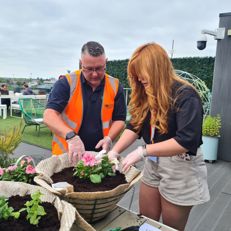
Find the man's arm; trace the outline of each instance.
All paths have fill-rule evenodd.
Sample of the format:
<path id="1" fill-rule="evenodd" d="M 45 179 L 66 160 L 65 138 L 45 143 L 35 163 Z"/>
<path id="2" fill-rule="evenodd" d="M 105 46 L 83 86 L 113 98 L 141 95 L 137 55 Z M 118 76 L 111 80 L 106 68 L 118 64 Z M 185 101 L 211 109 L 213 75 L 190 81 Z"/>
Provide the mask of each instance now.
<path id="1" fill-rule="evenodd" d="M 108 137 L 109 136 L 113 142 L 115 139 L 121 132 L 125 127 L 125 122 L 123 121 L 119 121 L 119 120 L 117 121 L 113 121 L 109 131 Z"/>
<path id="2" fill-rule="evenodd" d="M 57 81 L 54 86 L 49 96 L 48 101 L 45 112 L 44 113 L 44 123 L 49 127 L 51 131 L 57 135 L 63 137 L 64 139 L 67 133 L 68 132 L 72 130 L 64 123 L 64 122 L 61 116 L 61 114 L 65 108 L 68 102 L 70 95 L 70 87 L 66 78 Z"/>
<path id="3" fill-rule="evenodd" d="M 62 137 L 65 138 L 67 133 L 73 130 L 66 126 L 61 116 L 61 114 L 53 109 L 47 108 L 44 112 L 43 120 L 44 118 L 44 124 L 46 124 L 53 133 L 57 134 L 57 135 Z"/>
<path id="4" fill-rule="evenodd" d="M 126 114 L 126 106 L 124 94 L 122 85 L 120 83 L 119 87 L 115 100 L 114 109 L 112 117 L 112 122 L 108 135 L 103 138 L 105 139 L 100 140 L 96 146 L 96 148 L 98 148 L 102 147 L 104 150 L 109 151 L 111 147 L 112 143 L 116 138 L 123 130 L 125 126 Z"/>
<path id="5" fill-rule="evenodd" d="M 71 137 L 66 137 L 67 133 L 71 132 L 73 130 L 67 126 L 62 118 L 61 114 L 64 110 L 67 104 L 70 96 L 70 88 L 66 78 L 65 78 L 58 80 L 55 84 L 49 96 L 48 102 L 47 105 L 47 109 L 45 110 L 43 118 L 44 118 L 44 122 L 50 129 L 53 132 L 57 135 L 64 138 L 64 139 L 68 138 L 67 140 L 69 161 L 74 164 L 80 159 L 81 159 L 82 155 L 85 151 L 85 148 L 83 143 L 80 138 L 76 135 Z"/>
<path id="6" fill-rule="evenodd" d="M 126 113 L 126 106 L 124 94 L 123 88 L 121 84 L 119 84 L 119 88 L 117 94 L 115 98 L 115 102 L 113 114 L 112 119 L 112 123 L 109 132 L 108 136 L 110 137 L 113 142 L 117 136 L 123 131 L 125 127 Z"/>

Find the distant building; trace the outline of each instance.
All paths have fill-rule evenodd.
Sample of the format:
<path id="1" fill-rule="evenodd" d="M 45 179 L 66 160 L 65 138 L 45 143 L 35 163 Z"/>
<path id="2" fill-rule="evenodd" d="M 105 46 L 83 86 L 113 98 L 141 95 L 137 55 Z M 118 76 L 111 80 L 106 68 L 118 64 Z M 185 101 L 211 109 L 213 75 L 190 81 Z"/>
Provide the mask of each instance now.
<path id="1" fill-rule="evenodd" d="M 58 80 L 54 78 L 52 78 L 48 80 L 44 80 L 43 83 L 46 84 L 53 84 Z"/>
<path id="2" fill-rule="evenodd" d="M 45 94 L 49 94 L 54 84 L 55 83 L 43 83 L 45 84 L 41 84 L 37 86 L 34 88 L 33 87 L 33 91 L 35 91 L 37 95 L 38 94 L 40 95 Z"/>

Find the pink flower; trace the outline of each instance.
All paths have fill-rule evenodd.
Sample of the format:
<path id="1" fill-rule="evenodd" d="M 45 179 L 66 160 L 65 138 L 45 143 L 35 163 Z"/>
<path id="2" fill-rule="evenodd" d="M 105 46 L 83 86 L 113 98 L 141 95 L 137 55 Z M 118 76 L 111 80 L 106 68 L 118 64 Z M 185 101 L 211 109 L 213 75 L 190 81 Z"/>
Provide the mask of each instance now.
<path id="1" fill-rule="evenodd" d="M 35 174 L 36 172 L 35 168 L 31 165 L 28 165 L 26 168 L 26 173 L 29 174 Z"/>
<path id="2" fill-rule="evenodd" d="M 91 166 L 91 167 L 95 165 L 96 163 L 95 155 L 91 153 L 87 152 L 83 155 L 82 160 L 83 161 L 85 166 Z"/>
<path id="3" fill-rule="evenodd" d="M 1 177 L 4 173 L 4 169 L 0 167 L 0 175 Z"/>
<path id="4" fill-rule="evenodd" d="M 20 166 L 23 166 L 25 164 L 25 160 L 21 160 L 20 162 Z"/>
<path id="5" fill-rule="evenodd" d="M 17 165 L 11 165 L 13 166 L 9 166 L 7 169 L 7 171 L 14 171 L 17 167 Z"/>
<path id="6" fill-rule="evenodd" d="M 33 160 L 32 157 L 27 157 L 25 158 L 27 161 L 27 163 L 33 162 L 31 161 Z"/>

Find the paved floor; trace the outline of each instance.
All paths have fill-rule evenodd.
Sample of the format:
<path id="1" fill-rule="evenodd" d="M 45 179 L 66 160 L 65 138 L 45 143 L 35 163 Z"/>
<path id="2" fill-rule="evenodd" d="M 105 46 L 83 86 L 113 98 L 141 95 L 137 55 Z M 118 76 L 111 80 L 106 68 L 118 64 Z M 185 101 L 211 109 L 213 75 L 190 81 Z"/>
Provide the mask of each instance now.
<path id="1" fill-rule="evenodd" d="M 51 156 L 51 151 L 47 149 L 41 148 L 37 146 L 32 145 L 24 143 L 21 143 L 14 151 L 14 157 L 18 158 L 19 157 L 23 155 L 27 155 L 31 156 L 35 160 L 36 164 L 40 161 L 47 158 Z"/>
<path id="2" fill-rule="evenodd" d="M 209 163 L 207 164 L 208 174 L 208 181 L 210 193 L 211 198 L 209 202 L 202 205 L 195 206 L 192 210 L 188 221 L 187 226 L 185 231 L 231 231 L 231 166 L 231 162 L 219 161 L 213 164 Z M 52 156 L 50 150 L 43 149 L 32 145 L 21 143 L 15 151 L 15 156 L 28 155 L 32 156 L 37 164 L 42 159 Z M 120 206 L 132 211 L 138 213 L 138 204 L 139 184 L 138 184 L 127 193 L 119 203 Z M 122 154 L 125 155 L 134 149 L 138 145 L 140 145 L 143 141 L 138 141 Z M 141 162 L 136 166 L 141 170 L 143 166 L 143 162 Z"/>

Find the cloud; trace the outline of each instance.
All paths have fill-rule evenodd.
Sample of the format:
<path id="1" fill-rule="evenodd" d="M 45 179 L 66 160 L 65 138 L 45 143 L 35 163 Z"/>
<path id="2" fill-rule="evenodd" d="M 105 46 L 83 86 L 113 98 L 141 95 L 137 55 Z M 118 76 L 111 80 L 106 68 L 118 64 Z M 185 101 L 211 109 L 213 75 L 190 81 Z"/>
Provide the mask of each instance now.
<path id="1" fill-rule="evenodd" d="M 161 44 L 169 53 L 174 39 L 174 57 L 201 56 L 215 56 L 216 44 L 213 38 L 209 38 L 206 50 L 200 51 L 196 49 L 196 42 L 201 30 L 205 28 L 213 30 L 218 27 L 219 19 L 219 13 L 227 12 L 229 8 L 230 4 L 228 0 L 207 0 L 203 2 L 196 0 L 191 2 L 180 0 L 170 1 L 164 0 L 160 1 L 146 0 L 141 1 L 127 0 L 96 0 L 92 1 L 76 0 L 42 0 L 38 1 L 30 0 L 0 0 L 1 7 L 0 10 L 0 76 L 11 76 L 25 77 L 29 76 L 38 77 L 56 77 L 63 73 L 68 69 L 75 70 L 77 66 L 81 48 L 84 43 L 91 40 L 99 41 L 104 46 L 109 60 L 124 59 L 129 58 L 135 48 L 144 43 L 154 41 Z"/>

